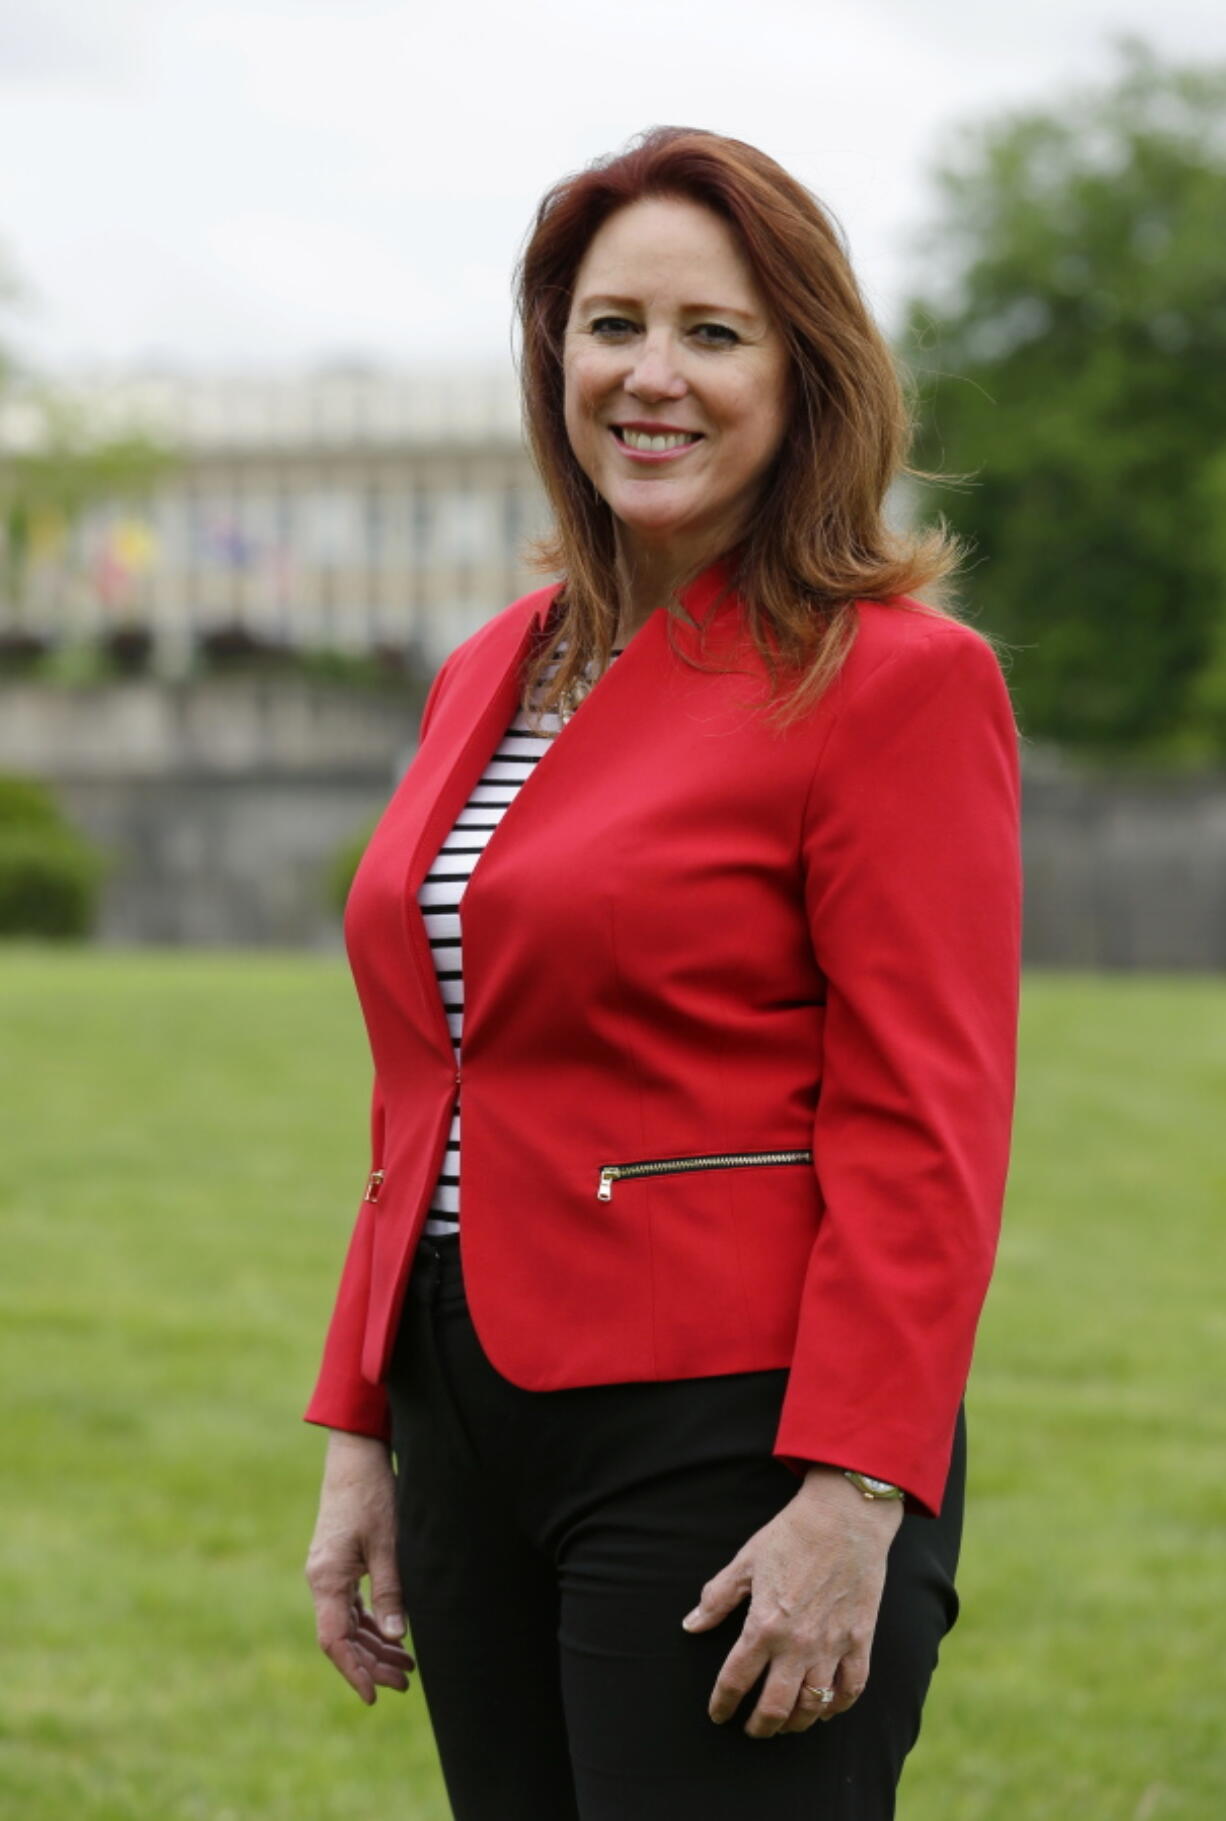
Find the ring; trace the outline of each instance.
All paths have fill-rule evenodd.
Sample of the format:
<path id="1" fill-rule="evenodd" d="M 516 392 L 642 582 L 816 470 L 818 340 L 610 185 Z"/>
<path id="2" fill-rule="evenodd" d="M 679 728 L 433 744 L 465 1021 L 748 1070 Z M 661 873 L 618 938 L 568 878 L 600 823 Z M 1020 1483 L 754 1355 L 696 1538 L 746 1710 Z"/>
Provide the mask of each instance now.
<path id="1" fill-rule="evenodd" d="M 816 1687 L 805 1682 L 802 1686 L 808 1692 L 817 1696 L 824 1707 L 833 1703 L 836 1697 L 835 1689 L 828 1687 Z"/>

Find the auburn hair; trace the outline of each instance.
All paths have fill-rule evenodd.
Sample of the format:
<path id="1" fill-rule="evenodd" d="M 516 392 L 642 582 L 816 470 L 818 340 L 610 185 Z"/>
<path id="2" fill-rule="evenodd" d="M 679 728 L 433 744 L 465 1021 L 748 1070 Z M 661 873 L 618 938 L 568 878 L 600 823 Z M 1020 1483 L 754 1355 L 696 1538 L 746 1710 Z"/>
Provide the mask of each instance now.
<path id="1" fill-rule="evenodd" d="M 553 531 L 529 547 L 533 567 L 564 578 L 555 609 L 525 672 L 524 710 L 553 708 L 589 662 L 606 667 L 618 619 L 619 596 L 614 515 L 575 458 L 564 419 L 563 345 L 577 272 L 594 235 L 617 210 L 645 198 L 677 198 L 701 204 L 730 225 L 787 346 L 791 362 L 791 416 L 749 528 L 733 550 L 709 553 L 725 558 L 777 702 L 782 671 L 794 683 L 772 718 L 781 727 L 808 711 L 837 673 L 855 636 L 854 602 L 862 597 L 891 602 L 943 582 L 964 554 L 944 524 L 912 531 L 891 529 L 884 518 L 887 490 L 901 475 L 933 479 L 906 465 L 913 427 L 904 378 L 861 296 L 840 228 L 817 198 L 765 153 L 742 141 L 700 129 L 660 125 L 553 186 L 540 203 L 515 270 L 524 430 L 553 512 Z M 940 586 L 922 609 L 953 619 Z M 568 644 L 552 682 L 536 691 L 562 640 Z M 688 618 L 678 598 L 685 576 L 667 606 L 670 617 Z"/>

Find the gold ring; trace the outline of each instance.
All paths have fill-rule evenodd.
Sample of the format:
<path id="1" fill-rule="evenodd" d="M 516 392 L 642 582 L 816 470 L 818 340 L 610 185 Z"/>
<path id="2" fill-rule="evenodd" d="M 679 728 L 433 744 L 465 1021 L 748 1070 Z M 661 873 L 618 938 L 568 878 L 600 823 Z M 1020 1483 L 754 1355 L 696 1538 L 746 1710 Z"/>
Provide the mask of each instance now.
<path id="1" fill-rule="evenodd" d="M 833 1703 L 836 1697 L 835 1689 L 828 1687 L 816 1687 L 805 1682 L 803 1686 L 806 1691 L 817 1696 L 824 1707 Z"/>

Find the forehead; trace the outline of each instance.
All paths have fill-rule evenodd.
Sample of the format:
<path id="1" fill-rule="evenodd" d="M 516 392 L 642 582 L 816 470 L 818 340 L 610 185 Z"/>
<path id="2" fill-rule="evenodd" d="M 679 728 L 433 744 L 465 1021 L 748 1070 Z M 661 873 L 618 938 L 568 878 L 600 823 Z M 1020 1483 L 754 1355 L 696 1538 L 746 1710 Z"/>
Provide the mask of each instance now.
<path id="1" fill-rule="evenodd" d="M 711 210 L 686 199 L 661 197 L 644 199 L 621 208 L 603 224 L 589 244 L 576 276 L 574 294 L 579 306 L 586 296 L 604 294 L 625 297 L 665 294 L 677 302 L 691 301 L 708 305 L 722 303 L 764 313 L 766 305 L 730 224 Z"/>

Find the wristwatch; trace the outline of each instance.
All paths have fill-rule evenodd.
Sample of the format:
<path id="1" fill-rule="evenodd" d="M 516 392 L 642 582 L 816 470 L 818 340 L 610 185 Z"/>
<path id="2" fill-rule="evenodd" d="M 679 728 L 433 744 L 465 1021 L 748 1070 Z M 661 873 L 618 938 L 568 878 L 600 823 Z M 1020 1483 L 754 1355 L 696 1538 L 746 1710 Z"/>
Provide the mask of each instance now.
<path id="1" fill-rule="evenodd" d="M 902 1488 L 890 1482 L 863 1474 L 857 1471 L 844 1469 L 844 1474 L 867 1500 L 897 1500 L 906 1497 Z"/>

